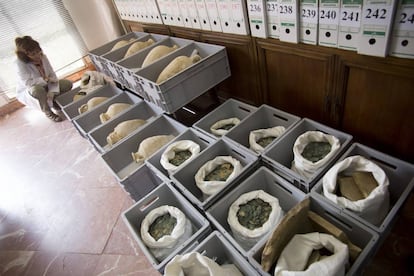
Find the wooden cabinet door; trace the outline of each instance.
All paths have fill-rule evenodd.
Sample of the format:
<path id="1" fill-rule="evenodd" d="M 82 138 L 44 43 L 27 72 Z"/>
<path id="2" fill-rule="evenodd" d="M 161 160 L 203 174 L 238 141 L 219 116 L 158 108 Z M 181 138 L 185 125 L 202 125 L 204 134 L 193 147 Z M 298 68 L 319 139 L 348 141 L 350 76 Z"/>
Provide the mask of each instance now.
<path id="1" fill-rule="evenodd" d="M 335 54 L 320 52 L 296 45 L 289 44 L 270 39 L 257 41 L 259 66 L 261 75 L 265 100 L 266 103 L 277 108 L 301 117 L 307 117 L 320 122 L 325 123 L 331 122 L 331 113 L 332 92 L 334 81 Z"/>
<path id="2" fill-rule="evenodd" d="M 414 62 L 411 62 L 411 66 L 404 66 L 399 59 L 399 64 L 393 64 L 389 62 L 384 66 L 384 59 L 380 59 L 378 63 L 372 62 L 367 58 L 368 62 L 361 62 L 361 56 L 357 62 L 354 60 L 343 60 L 342 65 L 346 74 L 344 81 L 344 90 L 342 111 L 340 125 L 343 130 L 354 135 L 354 139 L 364 144 L 372 147 L 378 150 L 414 163 Z"/>

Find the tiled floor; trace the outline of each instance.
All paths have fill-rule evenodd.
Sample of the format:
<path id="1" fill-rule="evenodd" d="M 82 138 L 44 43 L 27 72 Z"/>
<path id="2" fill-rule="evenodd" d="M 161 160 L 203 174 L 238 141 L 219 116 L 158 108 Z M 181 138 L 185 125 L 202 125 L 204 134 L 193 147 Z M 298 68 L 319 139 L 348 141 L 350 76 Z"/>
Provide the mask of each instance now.
<path id="1" fill-rule="evenodd" d="M 124 192 L 110 172 L 99 155 L 87 140 L 81 137 L 70 122 L 53 123 L 39 112 L 27 108 L 23 108 L 0 119 L 0 275 L 150 275 L 160 275 L 150 264 L 128 231 L 121 218 L 121 213 L 134 203 Z M 409 268 L 413 261 L 414 247 L 414 239 L 412 235 L 414 224 L 414 198 L 413 196 L 403 209 L 391 234 L 366 270 L 365 275 L 410 275 Z"/>

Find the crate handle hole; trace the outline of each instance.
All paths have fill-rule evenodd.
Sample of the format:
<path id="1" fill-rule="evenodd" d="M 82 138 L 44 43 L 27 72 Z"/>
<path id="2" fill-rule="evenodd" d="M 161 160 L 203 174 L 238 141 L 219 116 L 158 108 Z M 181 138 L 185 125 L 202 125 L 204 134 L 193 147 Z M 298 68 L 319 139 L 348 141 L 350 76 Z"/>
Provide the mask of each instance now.
<path id="1" fill-rule="evenodd" d="M 232 150 L 234 153 L 240 156 L 244 159 L 246 159 L 246 156 L 234 150 Z"/>
<path id="2" fill-rule="evenodd" d="M 201 137 L 198 136 L 199 139 L 207 144 L 210 144 L 210 142 Z"/>
<path id="3" fill-rule="evenodd" d="M 157 201 L 159 200 L 159 199 L 158 195 L 157 197 L 152 198 L 148 200 L 145 204 L 140 207 L 139 209 L 142 213 L 144 211 L 152 205 Z"/>
<path id="4" fill-rule="evenodd" d="M 246 112 L 250 113 L 252 111 L 244 107 L 240 106 L 238 106 L 238 108 Z"/>
<path id="5" fill-rule="evenodd" d="M 285 187 L 286 186 L 281 185 L 276 181 L 273 182 L 288 193 L 291 194 L 293 194 L 292 191 Z"/>
<path id="6" fill-rule="evenodd" d="M 284 121 L 288 121 L 288 119 L 284 117 L 277 114 L 273 114 L 273 116 L 280 119 Z"/>
<path id="7" fill-rule="evenodd" d="M 382 165 L 390 168 L 394 170 L 398 169 L 397 168 L 396 166 L 386 162 L 377 158 L 371 156 L 370 158 L 373 162 L 378 163 Z"/>

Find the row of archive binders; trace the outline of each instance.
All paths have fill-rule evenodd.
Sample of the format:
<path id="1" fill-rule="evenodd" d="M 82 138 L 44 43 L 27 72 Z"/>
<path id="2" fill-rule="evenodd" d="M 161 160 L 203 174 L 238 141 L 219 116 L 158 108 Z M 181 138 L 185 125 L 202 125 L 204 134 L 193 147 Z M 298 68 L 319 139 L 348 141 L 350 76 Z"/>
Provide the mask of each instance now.
<path id="1" fill-rule="evenodd" d="M 356 51 L 361 54 L 383 57 L 388 55 L 405 58 L 414 58 L 414 0 L 114 0 L 122 19 L 126 20 L 192 28 L 211 31 L 253 36 L 261 38 L 275 38 L 285 42 L 318 45 Z"/>

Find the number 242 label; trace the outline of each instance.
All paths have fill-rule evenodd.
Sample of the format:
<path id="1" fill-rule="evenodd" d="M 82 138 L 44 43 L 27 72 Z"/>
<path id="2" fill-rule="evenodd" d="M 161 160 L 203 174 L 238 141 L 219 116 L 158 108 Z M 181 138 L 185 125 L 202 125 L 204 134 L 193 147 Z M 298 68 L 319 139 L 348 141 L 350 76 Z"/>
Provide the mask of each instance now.
<path id="1" fill-rule="evenodd" d="M 375 25 L 385 25 L 390 24 L 392 15 L 392 8 L 391 6 L 381 5 L 369 5 L 364 7 L 363 8 L 363 22 L 364 24 Z"/>

